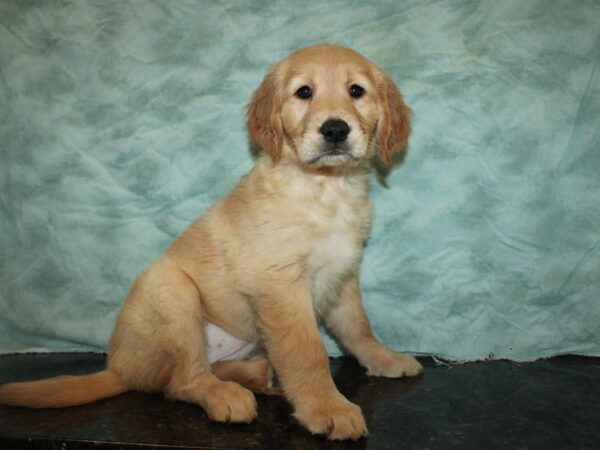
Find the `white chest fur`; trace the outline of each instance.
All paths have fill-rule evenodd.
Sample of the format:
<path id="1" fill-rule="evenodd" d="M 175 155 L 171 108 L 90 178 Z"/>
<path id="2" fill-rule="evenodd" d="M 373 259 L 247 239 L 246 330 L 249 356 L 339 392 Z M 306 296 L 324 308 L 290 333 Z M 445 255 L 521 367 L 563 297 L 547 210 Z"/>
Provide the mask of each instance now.
<path id="1" fill-rule="evenodd" d="M 321 194 L 309 216 L 308 223 L 313 232 L 310 253 L 308 260 L 308 269 L 311 282 L 311 290 L 315 311 L 320 314 L 335 297 L 342 281 L 357 271 L 360 261 L 364 242 L 370 224 L 371 214 L 370 206 L 366 194 L 367 187 L 361 179 L 359 183 L 353 183 L 345 179 L 338 179 L 323 183 Z"/>
<path id="2" fill-rule="evenodd" d="M 357 271 L 366 237 L 371 224 L 371 208 L 368 198 L 368 172 L 359 168 L 338 174 L 321 174 L 306 170 L 295 164 L 280 163 L 274 166 L 267 158 L 259 160 L 246 182 L 252 186 L 252 196 L 244 200 L 259 203 L 252 209 L 260 212 L 251 218 L 252 227 L 237 228 L 242 232 L 246 229 L 251 229 L 253 233 L 243 239 L 250 244 L 250 252 L 269 256 L 254 267 L 260 272 L 248 271 L 241 273 L 253 275 L 242 280 L 248 292 L 259 292 L 263 285 L 253 283 L 274 268 L 277 272 L 276 277 L 293 280 L 304 274 L 309 281 L 314 307 L 317 312 L 322 311 L 335 296 L 343 280 Z"/>

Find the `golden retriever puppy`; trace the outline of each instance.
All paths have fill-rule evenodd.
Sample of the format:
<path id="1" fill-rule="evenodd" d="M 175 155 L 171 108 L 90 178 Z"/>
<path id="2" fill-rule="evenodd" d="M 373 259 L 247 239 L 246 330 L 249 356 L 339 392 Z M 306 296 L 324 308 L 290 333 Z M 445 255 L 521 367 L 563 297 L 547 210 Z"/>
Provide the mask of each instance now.
<path id="1" fill-rule="evenodd" d="M 274 392 L 269 383 L 272 368 L 285 397 L 293 404 L 295 418 L 313 433 L 326 434 L 331 439 L 356 439 L 368 433 L 360 408 L 340 395 L 331 378 L 328 357 L 316 324 L 321 320 L 345 350 L 355 356 L 370 375 L 389 377 L 415 376 L 423 369 L 413 357 L 387 349 L 374 338 L 360 298 L 358 272 L 364 242 L 371 226 L 371 208 L 368 197 L 369 161 L 376 153 L 383 162 L 391 163 L 391 154 L 405 145 L 409 132 L 409 110 L 394 83 L 384 72 L 355 51 L 335 45 L 316 45 L 296 51 L 271 68 L 249 103 L 247 124 L 250 136 L 264 151 L 249 174 L 177 238 L 168 249 L 137 278 L 122 307 L 111 340 L 106 370 L 95 374 L 5 385 L 0 388 L 1 403 L 34 407 L 59 407 L 90 402 L 129 390 L 162 391 L 169 398 L 200 404 L 212 420 L 226 422 L 251 422 L 257 415 L 254 392 Z M 209 325 L 239 344 L 232 354 L 250 345 L 254 358 L 241 351 L 236 360 L 208 356 L 211 345 Z"/>

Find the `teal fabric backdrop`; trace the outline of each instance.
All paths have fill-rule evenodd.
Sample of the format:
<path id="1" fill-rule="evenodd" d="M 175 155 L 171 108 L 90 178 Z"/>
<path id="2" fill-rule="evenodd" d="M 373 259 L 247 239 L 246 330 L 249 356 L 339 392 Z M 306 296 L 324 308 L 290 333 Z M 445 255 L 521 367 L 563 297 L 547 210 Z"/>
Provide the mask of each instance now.
<path id="1" fill-rule="evenodd" d="M 195 217 L 229 189 L 253 163 L 244 127 L 245 106 L 268 66 L 298 47 L 317 42 L 339 43 L 355 48 L 391 73 L 414 111 L 413 132 L 405 160 L 382 181 L 372 177 L 375 224 L 362 264 L 363 299 L 378 337 L 393 348 L 464 361 L 492 357 L 526 360 L 563 353 L 600 355 L 600 4 L 593 1 L 512 0 L 502 1 L 257 1 L 3 1 L 0 7 L 0 353 L 32 350 L 105 350 L 117 311 L 134 277 Z M 339 353 L 328 339 L 331 354 Z"/>

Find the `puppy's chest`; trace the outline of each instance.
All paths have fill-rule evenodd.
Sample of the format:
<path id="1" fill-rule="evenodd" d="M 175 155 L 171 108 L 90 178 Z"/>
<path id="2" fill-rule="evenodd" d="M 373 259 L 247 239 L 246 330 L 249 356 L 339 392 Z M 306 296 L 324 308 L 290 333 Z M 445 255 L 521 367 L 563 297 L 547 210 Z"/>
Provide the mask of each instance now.
<path id="1" fill-rule="evenodd" d="M 371 217 L 371 210 L 368 201 L 359 202 L 350 200 L 329 199 L 325 197 L 321 203 L 316 205 L 313 213 L 309 215 L 308 225 L 311 230 L 311 242 L 308 260 L 308 270 L 312 285 L 313 297 L 318 303 L 330 292 L 335 290 L 341 280 L 356 270 L 361 258 L 363 246 L 369 229 Z"/>

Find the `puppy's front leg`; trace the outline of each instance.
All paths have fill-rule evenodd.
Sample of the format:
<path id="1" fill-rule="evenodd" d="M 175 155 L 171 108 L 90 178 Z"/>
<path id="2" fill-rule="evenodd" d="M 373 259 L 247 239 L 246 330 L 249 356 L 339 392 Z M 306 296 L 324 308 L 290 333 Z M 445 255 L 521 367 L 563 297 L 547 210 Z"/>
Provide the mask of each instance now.
<path id="1" fill-rule="evenodd" d="M 362 366 L 367 367 L 369 375 L 388 377 L 393 378 L 407 376 L 416 376 L 422 372 L 422 366 L 415 358 L 405 353 L 398 353 L 390 350 L 377 341 L 373 335 L 369 322 L 360 298 L 360 290 L 357 276 L 353 276 L 342 285 L 339 300 L 327 313 L 324 319 L 327 326 L 344 348 L 353 354 Z"/>
<path id="2" fill-rule="evenodd" d="M 254 304 L 269 357 L 285 395 L 291 402 L 295 409 L 294 416 L 314 434 L 327 434 L 329 439 L 357 439 L 366 434 L 367 430 L 360 408 L 341 395 L 335 386 L 331 377 L 328 356 L 319 333 L 311 302 L 309 290 L 300 281 L 292 285 L 279 286 L 271 290 L 268 295 L 255 299 Z"/>

